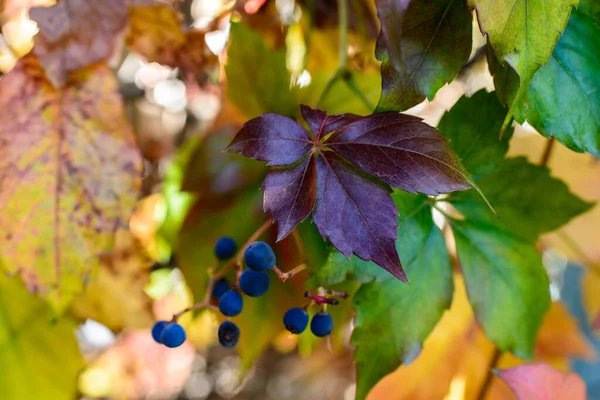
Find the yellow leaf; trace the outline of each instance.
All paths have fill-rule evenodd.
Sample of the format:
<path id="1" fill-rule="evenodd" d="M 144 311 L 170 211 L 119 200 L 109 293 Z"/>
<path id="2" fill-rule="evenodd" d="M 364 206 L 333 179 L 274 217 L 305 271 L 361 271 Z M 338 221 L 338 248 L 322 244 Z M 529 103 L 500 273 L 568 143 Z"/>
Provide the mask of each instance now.
<path id="1" fill-rule="evenodd" d="M 72 75 L 68 85 L 63 90 L 56 90 L 46 78 L 37 59 L 31 54 L 19 61 L 16 67 L 0 81 L 0 193 L 0 245 L 4 267 L 10 272 L 19 274 L 32 292 L 41 292 L 58 310 L 67 305 L 73 296 L 84 289 L 84 283 L 99 264 L 99 256 L 112 249 L 115 230 L 127 221 L 135 201 L 140 183 L 141 159 L 136 147 L 132 129 L 125 119 L 116 80 L 107 65 L 99 64 Z"/>

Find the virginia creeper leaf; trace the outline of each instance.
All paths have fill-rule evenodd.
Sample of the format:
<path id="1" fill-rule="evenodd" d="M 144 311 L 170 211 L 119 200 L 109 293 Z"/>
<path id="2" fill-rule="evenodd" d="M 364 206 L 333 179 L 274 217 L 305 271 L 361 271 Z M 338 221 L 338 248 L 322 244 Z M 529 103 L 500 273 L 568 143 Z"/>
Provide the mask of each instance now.
<path id="1" fill-rule="evenodd" d="M 153 4 L 130 7 L 130 22 L 129 31 L 125 39 L 127 45 L 132 49 L 143 56 L 149 61 L 173 67 L 181 67 L 185 72 L 196 74 L 208 65 L 216 64 L 218 60 L 216 56 L 210 52 L 205 42 L 204 33 L 198 30 L 186 30 L 177 12 L 173 7 L 166 4 Z"/>
<path id="2" fill-rule="evenodd" d="M 586 400 L 586 387 L 584 381 L 576 373 L 570 372 L 564 372 L 544 363 L 535 363 L 533 364 L 525 364 L 507 369 L 502 369 L 495 372 L 516 394 L 519 400 L 558 400 L 563 399 L 582 400 Z"/>
<path id="3" fill-rule="evenodd" d="M 312 138 L 301 125 L 285 117 L 272 114 L 264 114 L 246 123 L 227 149 L 258 160 L 268 161 L 268 165 L 284 166 L 295 163 L 308 152 L 310 161 L 306 160 L 286 173 L 279 171 L 262 186 L 265 191 L 265 209 L 274 219 L 286 221 L 280 226 L 278 237 L 285 237 L 299 221 L 306 217 L 312 207 L 314 194 L 312 190 L 301 190 L 300 186 L 312 187 L 312 158 L 316 157 L 316 188 L 317 198 L 313 219 L 322 237 L 329 240 L 346 258 L 354 254 L 364 261 L 373 261 L 399 279 L 406 280 L 395 246 L 397 235 L 395 218 L 397 210 L 389 196 L 390 190 L 380 179 L 408 191 L 435 194 L 470 188 L 471 180 L 443 137 L 433 128 L 425 124 L 418 118 L 390 112 L 361 117 L 350 114 L 327 116 L 322 111 L 303 106 L 302 111 L 317 140 Z M 273 204 L 272 191 L 278 194 L 277 200 L 291 206 L 286 212 L 284 204 Z M 283 188 L 292 188 L 291 194 L 282 190 L 282 180 L 290 185 Z"/>
<path id="4" fill-rule="evenodd" d="M 317 179 L 318 197 L 313 220 L 322 237 L 329 240 L 345 257 L 350 257 L 353 253 L 363 260 L 371 260 L 401 280 L 406 281 L 395 246 L 397 224 L 395 218 L 397 210 L 389 195 L 390 191 L 387 187 L 375 181 L 367 179 L 354 167 L 344 161 L 333 152 L 324 152 L 317 160 Z"/>
<path id="5" fill-rule="evenodd" d="M 481 179 L 478 183 L 498 212 L 499 218 L 491 215 L 487 209 L 486 204 L 480 201 L 479 197 L 468 192 L 458 193 L 452 196 L 451 200 L 455 207 L 470 221 L 490 224 L 498 226 L 523 238 L 535 240 L 539 235 L 556 229 L 563 225 L 576 216 L 589 210 L 594 205 L 583 201 L 573 194 L 563 182 L 551 176 L 547 168 L 531 164 L 523 157 L 518 157 L 505 160 L 495 172 Z"/>
<path id="6" fill-rule="evenodd" d="M 379 178 L 390 185 L 412 193 L 418 192 L 430 195 L 468 189 L 471 188 L 468 175 L 453 152 L 449 150 L 447 142 L 434 128 L 422 122 L 420 118 L 391 112 L 373 114 L 370 118 L 363 118 L 345 126 L 329 141 L 329 147 L 355 164 L 364 171 Z"/>
<path id="7" fill-rule="evenodd" d="M 493 171 L 501 164 L 508 149 L 508 143 L 513 131 L 511 127 L 499 140 L 498 135 L 507 112 L 506 108 L 500 103 L 495 93 L 490 93 L 482 90 L 469 97 L 462 97 L 442 118 L 437 128 L 441 134 L 448 138 L 451 146 L 458 156 L 465 167 L 476 179 Z"/>
<path id="8" fill-rule="evenodd" d="M 65 305 L 71 296 L 82 290 L 84 281 L 99 263 L 99 256 L 112 249 L 114 232 L 121 224 L 125 224 L 135 203 L 141 175 L 141 160 L 131 128 L 124 117 L 116 80 L 107 66 L 100 64 L 78 72 L 64 89 L 56 90 L 46 78 L 36 57 L 31 55 L 20 60 L 16 67 L 0 81 L 0 154 L 0 243 L 4 265 L 9 271 L 18 272 L 32 291 L 43 291 L 55 305 Z"/>
<path id="9" fill-rule="evenodd" d="M 377 111 L 405 110 L 421 102 L 426 97 L 431 100 L 437 91 L 446 83 L 452 81 L 469 57 L 471 51 L 472 33 L 472 17 L 465 2 L 461 0 L 377 0 L 376 4 L 381 27 L 381 33 L 378 39 L 376 53 L 377 57 L 381 62 L 382 92 Z"/>
<path id="10" fill-rule="evenodd" d="M 230 42 L 227 53 L 227 63 L 225 67 L 227 78 L 227 93 L 232 102 L 248 117 L 253 118 L 262 113 L 271 112 L 293 117 L 296 113 L 297 103 L 290 89 L 291 78 L 286 66 L 286 54 L 284 50 L 274 50 L 268 47 L 263 36 L 242 23 L 232 23 L 230 30 Z"/>
<path id="11" fill-rule="evenodd" d="M 69 73 L 99 62 L 108 60 L 113 53 L 118 33 L 126 26 L 128 13 L 124 0 L 109 0 L 100 2 L 93 0 L 62 0 L 56 4 L 48 8 L 37 7 L 30 9 L 30 17 L 38 23 L 39 32 L 34 38 L 34 51 L 46 73 L 49 80 L 56 88 L 65 85 Z"/>
<path id="12" fill-rule="evenodd" d="M 538 132 L 547 137 L 554 137 L 569 148 L 581 152 L 586 151 L 596 156 L 600 156 L 600 77 L 597 72 L 600 67 L 598 56 L 600 52 L 600 9 L 595 1 L 583 0 L 579 8 L 572 11 L 568 25 L 555 48 L 547 64 L 536 73 L 533 80 L 524 97 L 523 102 L 519 104 L 515 114 L 519 121 L 527 120 Z"/>
<path id="13" fill-rule="evenodd" d="M 32 398 L 45 399 L 70 400 L 76 397 L 77 389 L 77 378 L 84 366 L 75 334 L 77 323 L 70 316 L 63 316 L 59 321 L 53 321 L 55 314 L 51 308 L 40 299 L 30 294 L 18 279 L 8 278 L 5 273 L 0 273 L 0 368 L 4 371 L 0 375 L 0 386 L 6 399 L 17 400 L 27 400 Z"/>
<path id="14" fill-rule="evenodd" d="M 514 105 L 519 103 L 531 82 L 537 70 L 548 61 L 557 42 L 566 25 L 572 8 L 578 5 L 581 0 L 558 0 L 550 2 L 543 0 L 510 0 L 506 1 L 484 0 L 469 0 L 469 4 L 477 10 L 477 15 L 481 32 L 486 34 L 495 54 L 502 63 L 508 63 L 513 70 L 518 73 L 520 80 L 520 85 L 510 106 L 502 128 L 507 126 L 514 112 Z"/>
<path id="15" fill-rule="evenodd" d="M 449 257 L 442 234 L 433 223 L 430 207 L 419 207 L 414 215 L 402 223 L 397 232 L 405 248 L 400 250 L 401 257 L 406 260 L 411 258 L 411 252 L 415 253 L 411 261 L 406 263 L 406 272 L 412 283 L 409 287 L 394 279 L 390 279 L 380 282 L 376 281 L 362 285 L 354 298 L 353 304 L 357 310 L 352 342 L 356 346 L 355 361 L 357 365 L 357 399 L 363 399 L 371 388 L 384 376 L 393 371 L 402 363 L 410 363 L 417 357 L 421 350 L 423 342 L 435 326 L 444 312 L 450 305 L 454 288 Z M 411 213 L 407 208 L 406 213 Z"/>
<path id="16" fill-rule="evenodd" d="M 264 196 L 263 203 L 264 210 L 270 215 L 273 220 L 278 222 L 278 241 L 286 237 L 294 228 L 297 224 L 307 218 L 314 206 L 316 199 L 316 171 L 314 159 L 311 157 L 307 157 L 296 166 L 290 169 L 277 169 L 270 172 L 265 179 L 263 183 Z"/>
<path id="17" fill-rule="evenodd" d="M 481 223 L 472 223 L 468 221 L 453 221 L 452 225 L 456 242 L 458 257 L 461 264 L 470 302 L 476 317 L 485 330 L 487 337 L 503 351 L 511 351 L 521 358 L 531 359 L 533 355 L 533 348 L 538 330 L 550 305 L 549 282 L 541 258 L 533 242 L 518 237 L 495 226 Z"/>
<path id="18" fill-rule="evenodd" d="M 303 127 L 290 118 L 275 114 L 262 114 L 262 115 L 245 123 L 226 150 L 230 152 L 236 152 L 253 159 L 264 161 L 270 166 L 282 166 L 294 164 L 309 151 L 313 144 L 309 134 Z"/>

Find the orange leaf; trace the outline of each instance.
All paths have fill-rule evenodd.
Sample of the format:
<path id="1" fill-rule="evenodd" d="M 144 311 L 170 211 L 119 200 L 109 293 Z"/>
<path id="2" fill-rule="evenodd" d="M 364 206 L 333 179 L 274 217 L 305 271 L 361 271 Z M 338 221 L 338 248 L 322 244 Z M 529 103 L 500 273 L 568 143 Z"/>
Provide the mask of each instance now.
<path id="1" fill-rule="evenodd" d="M 102 64 L 80 71 L 63 90 L 56 90 L 46 78 L 36 57 L 29 55 L 21 59 L 15 68 L 0 81 L 0 194 L 0 247 L 2 251 L 2 260 L 10 272 L 19 272 L 31 291 L 42 291 L 55 306 L 66 306 L 71 296 L 83 290 L 84 282 L 99 263 L 99 256 L 112 249 L 115 230 L 127 221 L 140 185 L 141 161 L 130 126 L 124 118 L 121 99 L 117 91 L 117 83 L 108 67 Z"/>
<path id="2" fill-rule="evenodd" d="M 495 371 L 496 373 L 517 395 L 520 400 L 586 400 L 586 388 L 582 379 L 576 373 L 567 373 L 557 370 L 546 364 L 542 363 L 536 363 L 532 364 L 524 364 L 513 368 Z"/>
<path id="3" fill-rule="evenodd" d="M 56 5 L 45 8 L 31 8 L 30 13 L 31 18 L 38 23 L 39 32 L 34 39 L 35 46 L 34 51 L 38 57 L 50 81 L 57 87 L 63 86 L 66 82 L 68 73 L 108 59 L 113 52 L 117 35 L 125 26 L 127 21 L 127 8 L 123 0 L 62 0 Z"/>
<path id="4" fill-rule="evenodd" d="M 591 361 L 594 357 L 594 350 L 583 333 L 580 330 L 576 320 L 570 314 L 563 304 L 559 302 L 553 302 L 551 308 L 545 316 L 542 326 L 539 331 L 535 349 L 535 357 L 543 359 L 561 357 L 572 357 L 585 358 Z"/>
<path id="5" fill-rule="evenodd" d="M 203 32 L 196 30 L 185 30 L 180 17 L 174 8 L 163 4 L 155 4 L 157 5 L 130 7 L 130 28 L 126 38 L 126 44 L 133 50 L 142 55 L 150 62 L 155 62 L 172 67 L 181 67 L 186 73 L 197 74 L 206 66 L 213 65 L 217 63 L 217 57 L 211 53 L 205 42 Z"/>

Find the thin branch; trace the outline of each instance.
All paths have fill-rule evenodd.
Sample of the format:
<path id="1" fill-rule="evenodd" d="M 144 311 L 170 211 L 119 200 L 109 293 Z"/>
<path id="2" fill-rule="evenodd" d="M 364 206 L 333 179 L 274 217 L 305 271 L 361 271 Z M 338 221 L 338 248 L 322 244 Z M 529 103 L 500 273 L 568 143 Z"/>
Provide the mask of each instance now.
<path id="1" fill-rule="evenodd" d="M 215 310 L 219 310 L 217 309 L 219 308 L 211 304 L 204 302 L 200 302 L 202 303 L 197 303 L 173 315 L 172 321 L 175 322 L 179 317 L 188 312 L 194 309 L 198 309 L 207 308 Z"/>
<path id="2" fill-rule="evenodd" d="M 546 143 L 546 145 L 540 161 L 540 165 L 545 167 L 547 166 L 549 161 L 556 141 L 554 137 L 551 137 Z"/>
<path id="3" fill-rule="evenodd" d="M 480 388 L 479 392 L 475 399 L 480 400 L 484 400 L 488 394 L 492 384 L 494 376 L 494 372 L 493 371 L 496 367 L 501 357 L 502 353 L 497 346 L 494 346 L 494 351 L 490 360 L 487 370 L 487 374 L 485 380 Z"/>
<path id="4" fill-rule="evenodd" d="M 293 269 L 287 272 L 285 272 L 281 271 L 276 265 L 273 269 L 274 271 L 278 276 L 282 283 L 285 283 L 286 281 L 307 268 L 307 266 L 304 262 Z"/>

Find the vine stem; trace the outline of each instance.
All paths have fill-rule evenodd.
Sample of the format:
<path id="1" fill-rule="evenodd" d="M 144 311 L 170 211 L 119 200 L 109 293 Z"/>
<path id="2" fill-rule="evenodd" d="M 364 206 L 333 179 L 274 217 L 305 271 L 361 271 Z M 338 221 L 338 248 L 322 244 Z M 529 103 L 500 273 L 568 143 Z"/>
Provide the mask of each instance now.
<path id="1" fill-rule="evenodd" d="M 277 266 L 274 266 L 273 270 L 278 276 L 282 283 L 285 283 L 286 281 L 307 268 L 307 266 L 304 262 L 288 272 L 284 272 L 280 270 Z"/>
<path id="2" fill-rule="evenodd" d="M 494 346 L 494 351 L 492 354 L 489 365 L 487 370 L 487 374 L 485 380 L 482 385 L 476 398 L 478 400 L 485 400 L 485 398 L 489 392 L 494 377 L 494 373 L 493 371 L 496 367 L 501 357 L 502 353 L 497 346 Z"/>
<path id="3" fill-rule="evenodd" d="M 238 278 L 242 271 L 242 261 L 244 253 L 248 246 L 258 239 L 272 224 L 273 220 L 269 219 L 256 230 L 244 244 L 237 253 L 234 259 L 228 263 L 215 275 L 214 274 L 214 279 L 218 279 L 223 275 L 231 268 L 235 268 L 238 272 Z"/>
<path id="4" fill-rule="evenodd" d="M 556 142 L 555 137 L 551 137 L 546 143 L 546 145 L 540 161 L 540 165 L 545 167 L 547 166 L 551 156 L 555 143 Z"/>
<path id="5" fill-rule="evenodd" d="M 197 303 L 173 315 L 172 321 L 174 322 L 182 315 L 194 309 L 198 309 L 207 308 L 215 310 L 219 310 L 217 309 L 219 308 L 207 302 L 202 301 L 204 302 L 198 303 Z"/>

